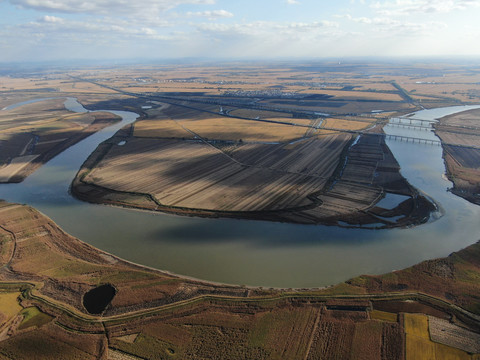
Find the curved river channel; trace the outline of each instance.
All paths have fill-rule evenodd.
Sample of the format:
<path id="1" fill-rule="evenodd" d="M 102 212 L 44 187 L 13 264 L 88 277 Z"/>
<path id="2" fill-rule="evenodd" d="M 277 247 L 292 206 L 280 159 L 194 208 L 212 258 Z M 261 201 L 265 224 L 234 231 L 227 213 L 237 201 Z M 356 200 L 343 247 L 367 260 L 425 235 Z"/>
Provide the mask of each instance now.
<path id="1" fill-rule="evenodd" d="M 401 166 L 403 175 L 416 187 L 435 200 L 445 211 L 444 215 L 423 225 L 406 229 L 374 230 L 276 223 L 246 220 L 193 218 L 138 211 L 91 204 L 79 201 L 70 196 L 68 192 L 71 181 L 84 161 L 100 142 L 110 137 L 121 127 L 135 120 L 137 114 L 119 111 L 109 111 L 122 117 L 123 121 L 89 137 L 54 158 L 20 184 L 0 184 L 0 198 L 13 202 L 30 204 L 51 218 L 67 232 L 94 246 L 133 262 L 201 279 L 225 283 L 272 287 L 319 287 L 337 283 L 361 274 L 379 274 L 407 267 L 426 259 L 445 256 L 480 240 L 480 208 L 448 192 L 452 184 L 444 178 L 445 169 L 440 146 L 386 140 Z M 429 120 L 480 106 L 462 107 L 418 111 L 414 117 Z M 385 133 L 437 139 L 430 130 L 411 130 L 389 125 L 385 129 Z M 72 111 L 87 111 L 73 99 L 68 99 L 65 106 Z"/>

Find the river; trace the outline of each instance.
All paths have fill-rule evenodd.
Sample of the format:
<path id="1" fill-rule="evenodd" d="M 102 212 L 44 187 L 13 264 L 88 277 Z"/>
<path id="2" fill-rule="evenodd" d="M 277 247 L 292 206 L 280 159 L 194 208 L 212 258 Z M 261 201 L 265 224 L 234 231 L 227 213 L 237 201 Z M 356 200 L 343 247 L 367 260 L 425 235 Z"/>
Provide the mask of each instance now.
<path id="1" fill-rule="evenodd" d="M 128 260 L 183 275 L 224 283 L 272 287 L 318 287 L 333 284 L 361 274 L 379 274 L 406 267 L 427 259 L 444 256 L 480 240 L 480 208 L 446 191 L 452 185 L 443 176 L 445 170 L 440 146 L 391 141 L 386 141 L 402 167 L 402 173 L 411 183 L 436 201 L 446 212 L 439 219 L 417 227 L 405 229 L 374 230 L 291 224 L 229 219 L 211 219 L 184 217 L 90 204 L 76 200 L 68 194 L 69 185 L 83 162 L 100 142 L 112 136 L 119 128 L 135 120 L 137 115 L 131 112 L 109 111 L 122 117 L 123 121 L 93 135 L 68 149 L 50 161 L 20 184 L 0 184 L 0 198 L 13 202 L 29 204 L 48 216 L 66 231 L 90 244 Z M 466 106 L 422 111 L 415 114 L 415 118 L 431 119 L 468 109 Z M 387 125 L 386 132 L 393 134 L 411 134 L 415 131 L 415 136 L 436 136 L 428 131 L 410 130 Z M 86 111 L 70 98 L 66 103 L 71 110 Z"/>

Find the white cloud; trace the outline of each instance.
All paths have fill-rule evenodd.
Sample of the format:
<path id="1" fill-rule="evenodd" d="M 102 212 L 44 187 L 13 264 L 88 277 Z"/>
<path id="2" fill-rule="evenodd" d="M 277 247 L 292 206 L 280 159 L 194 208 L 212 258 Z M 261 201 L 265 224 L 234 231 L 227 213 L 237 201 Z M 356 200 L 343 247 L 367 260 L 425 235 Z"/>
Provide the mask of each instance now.
<path id="1" fill-rule="evenodd" d="M 171 9 L 183 4 L 187 4 L 210 5 L 215 4 L 215 0 L 137 0 L 133 1 L 125 0 L 94 0 L 89 1 L 69 0 L 8 0 L 13 4 L 19 7 L 51 12 L 72 13 L 97 14 L 103 15 L 110 14 L 128 14 L 151 13 L 157 14 L 164 11 Z"/>
<path id="2" fill-rule="evenodd" d="M 46 15 L 47 16 L 42 17 L 40 21 L 48 23 L 63 23 L 64 21 L 65 20 L 59 17 Z"/>
<path id="3" fill-rule="evenodd" d="M 257 36 L 290 35 L 304 33 L 309 33 L 309 35 L 314 35 L 325 30 L 339 27 L 338 23 L 327 21 L 323 21 L 307 23 L 294 22 L 288 23 L 282 23 L 262 21 L 248 23 L 234 24 L 204 23 L 197 26 L 199 31 L 216 35 L 223 34 Z"/>
<path id="4" fill-rule="evenodd" d="M 297 0 L 286 0 L 286 3 L 290 5 L 294 5 L 299 4 L 301 3 Z"/>
<path id="5" fill-rule="evenodd" d="M 213 10 L 213 11 L 193 12 L 189 12 L 188 11 L 187 16 L 192 17 L 205 17 L 211 20 L 214 20 L 220 18 L 230 18 L 234 16 L 231 12 L 224 10 Z"/>
<path id="6" fill-rule="evenodd" d="M 368 26 L 367 30 L 373 33 L 375 37 L 389 37 L 394 38 L 395 36 L 399 36 L 403 37 L 415 34 L 419 35 L 432 34 L 436 31 L 447 28 L 447 24 L 440 22 L 432 21 L 415 23 L 417 22 L 402 21 L 389 17 L 372 17 L 374 18 L 364 17 L 354 18 L 350 16 L 346 18 L 353 22 L 367 26 Z"/>
<path id="7" fill-rule="evenodd" d="M 380 14 L 388 16 L 394 16 L 405 15 L 407 16 L 422 13 L 449 13 L 456 10 L 465 10 L 474 7 L 480 7 L 480 0 L 397 0 L 393 1 L 382 1 L 384 2 L 377 1 L 370 6 Z"/>

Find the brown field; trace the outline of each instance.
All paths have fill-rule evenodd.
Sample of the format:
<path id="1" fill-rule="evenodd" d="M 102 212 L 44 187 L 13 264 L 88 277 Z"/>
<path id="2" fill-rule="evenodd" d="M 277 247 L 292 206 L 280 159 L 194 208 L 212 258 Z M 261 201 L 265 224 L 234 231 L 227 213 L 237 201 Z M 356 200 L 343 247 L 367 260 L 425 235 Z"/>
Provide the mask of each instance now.
<path id="1" fill-rule="evenodd" d="M 449 178 L 454 184 L 453 192 L 457 195 L 462 197 L 476 204 L 480 204 L 480 110 L 471 110 L 442 118 L 436 126 L 436 133 L 445 144 L 443 146 L 444 151 L 443 155 L 447 169 L 447 174 Z M 461 145 L 455 147 L 453 144 Z M 460 146 L 471 146 L 469 147 L 462 147 Z"/>
<path id="2" fill-rule="evenodd" d="M 438 136 L 440 137 L 442 141 L 450 145 L 463 145 L 476 147 L 480 149 L 480 135 L 475 135 L 463 133 L 453 133 L 449 132 L 437 131 Z"/>
<path id="3" fill-rule="evenodd" d="M 380 92 L 354 91 L 344 91 L 346 90 L 339 91 L 328 89 L 324 90 L 305 90 L 303 91 L 309 94 L 316 94 L 329 95 L 334 97 L 347 100 L 371 100 L 394 101 L 399 101 L 399 102 L 403 100 L 400 95 L 396 94 Z"/>
<path id="4" fill-rule="evenodd" d="M 114 115 L 102 112 L 98 113 L 75 114 L 66 110 L 63 104 L 66 99 L 53 99 L 25 105 L 9 110 L 0 110 L 0 182 L 17 182 L 22 180 L 44 163 L 65 149 L 89 135 L 118 120 Z"/>
<path id="5" fill-rule="evenodd" d="M 41 97 L 57 97 L 61 93 L 73 93 L 77 94 L 86 93 L 90 94 L 95 93 L 99 94 L 114 93 L 114 91 L 89 83 L 79 81 L 75 81 L 69 78 L 67 74 L 61 74 L 57 75 L 47 75 L 43 77 L 23 78 L 25 77 L 0 77 L 0 91 L 8 92 L 13 90 L 34 91 L 41 93 L 48 93 L 50 96 L 38 96 Z M 20 101 L 26 101 L 24 99 Z"/>
<path id="6" fill-rule="evenodd" d="M 436 84 L 425 84 L 405 83 L 401 85 L 410 92 L 412 92 L 424 95 L 430 95 L 448 98 L 452 98 L 464 102 L 478 102 L 480 99 L 480 85 L 477 84 L 449 83 L 440 82 Z"/>
<path id="7" fill-rule="evenodd" d="M 283 142 L 298 139 L 303 137 L 308 128 L 288 125 L 274 124 L 268 124 L 268 126 L 261 122 L 220 117 L 213 116 L 213 117 L 202 119 L 184 119 L 178 120 L 179 123 L 203 138 L 211 140 L 238 141 L 244 141 Z"/>
<path id="8" fill-rule="evenodd" d="M 322 127 L 329 128 L 331 128 L 339 130 L 363 130 L 369 127 L 373 124 L 373 122 L 370 124 L 366 122 L 361 122 L 348 119 L 327 118 L 323 124 Z"/>
<path id="9" fill-rule="evenodd" d="M 149 142 L 133 139 L 123 146 L 114 147 L 110 152 L 85 179 L 86 182 L 92 182 L 101 186 L 124 192 L 138 192 L 152 195 L 161 205 L 222 211 L 248 211 L 271 210 L 301 206 L 311 202 L 306 199 L 307 195 L 321 189 L 326 180 L 306 174 L 290 173 L 286 171 L 276 171 L 260 167 L 246 166 L 236 162 L 212 146 L 199 142 L 167 141 L 153 140 Z M 133 182 L 133 174 L 140 171 L 143 175 Z"/>
<path id="10" fill-rule="evenodd" d="M 396 112 L 405 113 L 414 111 L 415 107 L 407 103 L 401 102 L 386 102 L 364 101 L 359 102 L 345 99 L 345 101 L 328 101 L 304 101 L 300 104 L 297 103 L 291 100 L 266 100 L 259 103 L 261 105 L 272 107 L 288 111 L 300 110 L 315 111 L 330 114 L 363 114 L 378 110 L 390 112 Z"/>
<path id="11" fill-rule="evenodd" d="M 277 118 L 283 119 L 288 118 L 292 118 L 292 115 L 288 113 L 275 112 L 271 111 L 266 111 L 251 109 L 235 109 L 229 112 L 230 115 L 234 116 L 250 118 L 254 118 L 259 117 L 260 119 Z"/>
<path id="12" fill-rule="evenodd" d="M 206 113 L 193 109 L 177 107 L 171 106 L 164 111 L 165 115 L 172 119 L 182 127 L 205 139 L 231 141 L 253 141 L 276 142 L 288 141 L 303 137 L 308 128 L 286 125 L 236 119 L 210 113 Z"/>
<path id="13" fill-rule="evenodd" d="M 430 337 L 432 341 L 451 347 L 462 350 L 466 352 L 474 354 L 476 353 L 480 353 L 480 334 L 471 331 L 454 324 L 446 320 L 437 318 L 430 315 L 428 318 Z"/>
<path id="14" fill-rule="evenodd" d="M 89 200 L 96 201 L 89 195 L 81 195 L 93 192 L 79 184 L 99 186 L 103 189 L 109 189 L 123 196 L 142 194 L 143 200 L 130 203 L 142 207 L 145 199 L 150 199 L 146 206 L 164 211 L 184 212 L 193 211 L 208 211 L 215 216 L 230 213 L 252 213 L 264 212 L 269 219 L 273 217 L 272 211 L 285 211 L 279 218 L 283 221 L 317 222 L 334 216 L 350 214 L 368 208 L 381 197 L 382 191 L 379 187 L 370 188 L 338 182 L 330 194 L 318 195 L 339 166 L 339 160 L 353 135 L 333 132 L 329 135 L 314 135 L 318 131 L 307 128 L 309 138 L 304 138 L 306 128 L 231 118 L 210 113 L 211 105 L 206 105 L 197 110 L 191 107 L 167 106 L 161 104 L 159 108 L 155 107 L 147 111 L 148 116 L 135 122 L 133 136 L 118 135 L 117 145 L 109 145 L 108 150 L 103 150 L 93 169 L 84 168 L 75 187 L 76 196 L 88 196 Z M 355 177 L 356 184 L 360 178 L 354 167 L 356 157 L 352 154 L 343 175 Z M 369 146 L 376 149 L 380 157 L 373 157 L 370 166 L 374 169 L 384 157 L 381 143 L 377 141 Z M 316 208 L 323 201 L 322 210 L 292 217 L 292 209 Z M 348 128 L 348 123 L 368 125 L 368 120 L 353 118 L 338 120 Z M 128 205 L 129 201 L 112 194 L 102 198 Z M 365 184 L 371 184 L 373 180 L 373 170 L 366 174 Z M 302 140 L 289 143 L 278 142 L 296 138 Z M 398 170 L 398 166 L 393 161 L 393 168 Z M 387 157 L 384 168 L 391 159 Z M 366 151 L 358 155 L 365 157 Z M 300 133 L 291 132 L 297 128 Z"/>
<path id="15" fill-rule="evenodd" d="M 303 134 L 292 134 L 301 140 L 288 143 L 272 143 L 268 140 L 283 140 L 283 131 L 291 126 L 244 120 L 212 115 L 206 106 L 200 110 L 172 105 L 161 107 L 148 111 L 155 118 L 145 118 L 135 122 L 133 136 L 120 133 L 111 144 L 93 154 L 87 163 L 95 163 L 93 168 L 85 164 L 73 187 L 75 195 L 85 199 L 123 205 L 184 214 L 195 214 L 205 216 L 230 216 L 305 223 L 321 223 L 336 224 L 340 221 L 350 226 L 373 224 L 377 227 L 405 226 L 411 223 L 420 223 L 427 219 L 430 206 L 424 198 L 418 201 L 412 189 L 399 174 L 399 166 L 380 137 L 364 135 L 356 146 L 346 149 L 353 135 L 339 132 L 322 135 L 315 134 L 325 130 L 308 129 L 308 137 Z M 395 209 L 369 211 L 384 195 L 387 190 L 412 196 L 412 204 Z M 346 127 L 365 126 L 371 124 L 366 118 L 348 117 L 337 121 Z M 339 162 L 348 149 L 348 160 L 344 165 Z M 388 217 L 397 217 L 404 214 L 402 221 L 389 221 Z M 326 184 L 335 180 L 335 185 L 326 191 Z M 233 125 L 215 128 L 220 123 Z M 341 174 L 341 178 L 332 179 L 335 173 Z M 194 137 L 184 136 L 187 131 Z"/>

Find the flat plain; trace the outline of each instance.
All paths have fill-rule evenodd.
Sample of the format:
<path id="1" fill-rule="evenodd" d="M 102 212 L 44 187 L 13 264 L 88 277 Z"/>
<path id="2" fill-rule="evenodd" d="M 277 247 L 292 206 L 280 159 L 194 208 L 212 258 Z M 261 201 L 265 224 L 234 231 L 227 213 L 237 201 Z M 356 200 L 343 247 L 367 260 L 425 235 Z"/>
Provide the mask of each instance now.
<path id="1" fill-rule="evenodd" d="M 425 108 L 480 103 L 480 75 L 475 66 L 355 64 L 276 64 L 110 66 L 99 68 L 77 68 L 64 72 L 34 74 L 20 71 L 0 79 L 0 173 L 5 182 L 21 181 L 32 172 L 31 162 L 40 164 L 80 139 L 118 119 L 106 113 L 73 114 L 63 107 L 64 97 L 74 97 L 89 110 L 128 110 L 142 115 L 100 146 L 85 162 L 73 184 L 72 192 L 83 200 L 185 215 L 245 218 L 311 224 L 356 226 L 407 227 L 425 222 L 433 206 L 402 177 L 399 165 L 385 143 L 381 128 L 390 118 Z M 0 358 L 10 359 L 304 359 L 480 359 L 479 243 L 440 259 L 431 260 L 389 274 L 360 276 L 326 289 L 271 289 L 215 284 L 182 277 L 132 264 L 95 248 L 65 233 L 52 221 L 29 206 L 0 202 Z M 444 143 L 444 157 L 458 193 L 473 202 L 478 191 L 477 111 L 442 119 L 435 130 Z M 114 295 L 100 314 L 90 313 L 84 301 L 85 295 L 105 285 L 114 288 Z M 403 196 L 406 200 L 391 210 L 377 205 L 388 193 Z M 51 99 L 8 109 L 11 104 L 43 98 Z"/>

